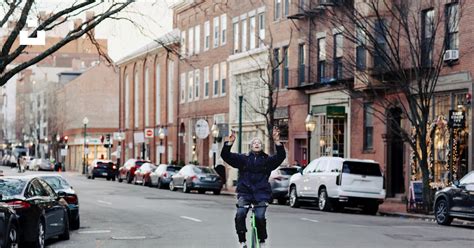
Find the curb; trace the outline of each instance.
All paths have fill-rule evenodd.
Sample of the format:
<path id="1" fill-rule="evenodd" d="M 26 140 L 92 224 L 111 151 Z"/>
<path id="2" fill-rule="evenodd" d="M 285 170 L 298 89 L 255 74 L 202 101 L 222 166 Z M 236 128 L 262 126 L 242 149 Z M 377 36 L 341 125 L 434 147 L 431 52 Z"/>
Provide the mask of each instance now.
<path id="1" fill-rule="evenodd" d="M 434 216 L 426 215 L 421 215 L 405 213 L 395 212 L 391 212 L 379 211 L 380 216 L 394 217 L 423 220 L 429 222 L 437 223 Z M 470 225 L 474 225 L 474 222 L 470 221 L 456 219 L 451 223 L 458 225 L 462 225 L 466 226 Z"/>

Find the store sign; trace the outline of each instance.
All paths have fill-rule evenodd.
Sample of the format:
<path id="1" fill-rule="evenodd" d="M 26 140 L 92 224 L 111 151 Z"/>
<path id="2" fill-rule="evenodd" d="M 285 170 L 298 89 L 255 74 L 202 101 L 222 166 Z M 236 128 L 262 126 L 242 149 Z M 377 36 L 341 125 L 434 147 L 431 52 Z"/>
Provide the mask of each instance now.
<path id="1" fill-rule="evenodd" d="M 326 109 L 326 115 L 328 119 L 344 119 L 346 118 L 345 107 L 343 106 L 327 106 Z"/>
<path id="2" fill-rule="evenodd" d="M 465 112 L 463 111 L 457 111 L 451 110 L 449 111 L 449 115 L 448 126 L 451 128 L 464 128 L 465 126 Z"/>

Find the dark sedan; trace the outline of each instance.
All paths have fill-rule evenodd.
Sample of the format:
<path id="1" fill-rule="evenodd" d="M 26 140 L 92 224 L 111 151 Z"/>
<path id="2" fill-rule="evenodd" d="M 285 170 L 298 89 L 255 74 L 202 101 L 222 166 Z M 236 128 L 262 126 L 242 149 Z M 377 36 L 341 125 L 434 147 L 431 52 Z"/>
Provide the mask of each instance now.
<path id="1" fill-rule="evenodd" d="M 272 172 L 269 178 L 269 182 L 271 186 L 272 192 L 272 198 L 277 200 L 279 204 L 286 204 L 288 198 L 289 178 L 294 174 L 298 172 L 298 167 L 280 167 L 273 171 Z"/>
<path id="2" fill-rule="evenodd" d="M 178 173 L 173 176 L 169 186 L 171 191 L 175 191 L 178 188 L 182 188 L 184 193 L 188 193 L 192 190 L 196 190 L 202 194 L 208 191 L 213 191 L 214 194 L 219 195 L 221 191 L 223 183 L 220 177 L 215 170 L 209 167 L 198 166 L 190 164 L 183 167 Z"/>
<path id="3" fill-rule="evenodd" d="M 90 179 L 95 179 L 96 177 L 100 177 L 105 178 L 109 181 L 110 180 L 115 181 L 118 171 L 116 166 L 111 160 L 107 160 L 98 159 L 94 160 L 93 160 L 92 164 L 88 167 L 87 174 L 87 178 Z"/>
<path id="4" fill-rule="evenodd" d="M 25 176 L 21 177 L 4 177 L 0 178 L 0 194 L 3 196 L 1 201 L 10 206 L 15 210 L 19 217 L 19 225 L 21 232 L 20 239 L 22 243 L 29 243 L 25 247 L 43 248 L 47 239 L 57 236 L 62 240 L 69 240 L 69 227 L 67 211 L 67 204 L 63 198 L 66 194 L 62 192 L 56 194 L 49 184 L 41 178 L 30 176 Z"/>
<path id="5" fill-rule="evenodd" d="M 151 173 L 150 174 L 150 186 L 155 186 L 159 188 L 162 188 L 169 187 L 169 184 L 171 181 L 172 176 L 176 174 L 182 167 L 175 166 L 166 164 L 161 164 Z"/>
<path id="6" fill-rule="evenodd" d="M 70 229 L 75 230 L 79 229 L 80 227 L 79 201 L 78 197 L 76 193 L 71 186 L 61 175 L 49 174 L 47 175 L 41 175 L 37 176 L 44 180 L 53 188 L 56 193 L 63 192 L 67 195 L 63 198 L 65 199 L 68 205 L 68 211 L 69 223 Z"/>
<path id="7" fill-rule="evenodd" d="M 18 241 L 19 235 L 19 227 L 18 218 L 13 208 L 6 203 L 0 202 L 0 247 L 5 248 L 9 248 L 18 247 L 19 239 Z"/>
<path id="8" fill-rule="evenodd" d="M 474 220 L 474 171 L 472 171 L 458 181 L 454 181 L 453 185 L 445 188 L 436 192 L 434 205 L 435 217 L 438 224 L 443 225 L 450 225 L 454 218 L 458 218 L 468 220 Z"/>

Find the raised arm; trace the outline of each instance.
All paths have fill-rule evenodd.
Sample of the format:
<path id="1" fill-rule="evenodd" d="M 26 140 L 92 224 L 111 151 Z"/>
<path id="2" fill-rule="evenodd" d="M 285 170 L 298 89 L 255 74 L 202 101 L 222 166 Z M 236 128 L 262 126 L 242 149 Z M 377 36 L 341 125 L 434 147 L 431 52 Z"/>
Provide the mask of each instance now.
<path id="1" fill-rule="evenodd" d="M 235 140 L 235 136 L 233 132 L 232 132 L 228 139 L 229 140 L 225 142 L 223 147 L 221 151 L 221 156 L 223 160 L 231 166 L 235 168 L 240 169 L 245 162 L 245 156 L 241 154 L 233 153 L 231 152 L 231 148 Z"/>
<path id="2" fill-rule="evenodd" d="M 276 154 L 269 157 L 267 161 L 267 166 L 272 170 L 276 169 L 283 162 L 286 157 L 286 153 L 283 144 L 281 144 L 280 140 L 279 131 L 276 127 L 273 130 L 273 137 L 275 144 L 276 150 Z"/>

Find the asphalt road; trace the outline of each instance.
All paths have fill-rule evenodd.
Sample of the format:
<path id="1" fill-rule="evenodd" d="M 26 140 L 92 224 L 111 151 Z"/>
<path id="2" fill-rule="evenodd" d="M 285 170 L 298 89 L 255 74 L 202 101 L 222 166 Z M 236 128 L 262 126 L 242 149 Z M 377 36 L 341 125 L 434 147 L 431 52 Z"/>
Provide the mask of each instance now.
<path id="1" fill-rule="evenodd" d="M 70 241 L 48 241 L 49 247 L 72 247 L 76 248 L 93 247 L 127 248 L 152 247 L 237 247 L 237 239 L 234 228 L 235 197 L 230 195 L 215 196 L 209 193 L 205 195 L 194 193 L 187 194 L 165 190 L 109 181 L 102 179 L 89 180 L 79 174 L 71 173 L 62 173 L 73 186 L 79 194 L 81 221 L 81 229 L 72 232 Z M 288 206 L 271 205 L 267 212 L 269 239 L 266 247 L 346 247 L 350 248 L 361 247 L 387 248 L 412 247 L 471 247 L 474 242 L 474 226 L 454 226 L 444 227 L 431 222 L 413 219 L 363 215 L 355 211 L 347 211 L 343 213 L 329 213 L 317 211 L 314 207 L 293 209 Z M 12 175 L 17 173 L 3 167 L 6 175 Z"/>

